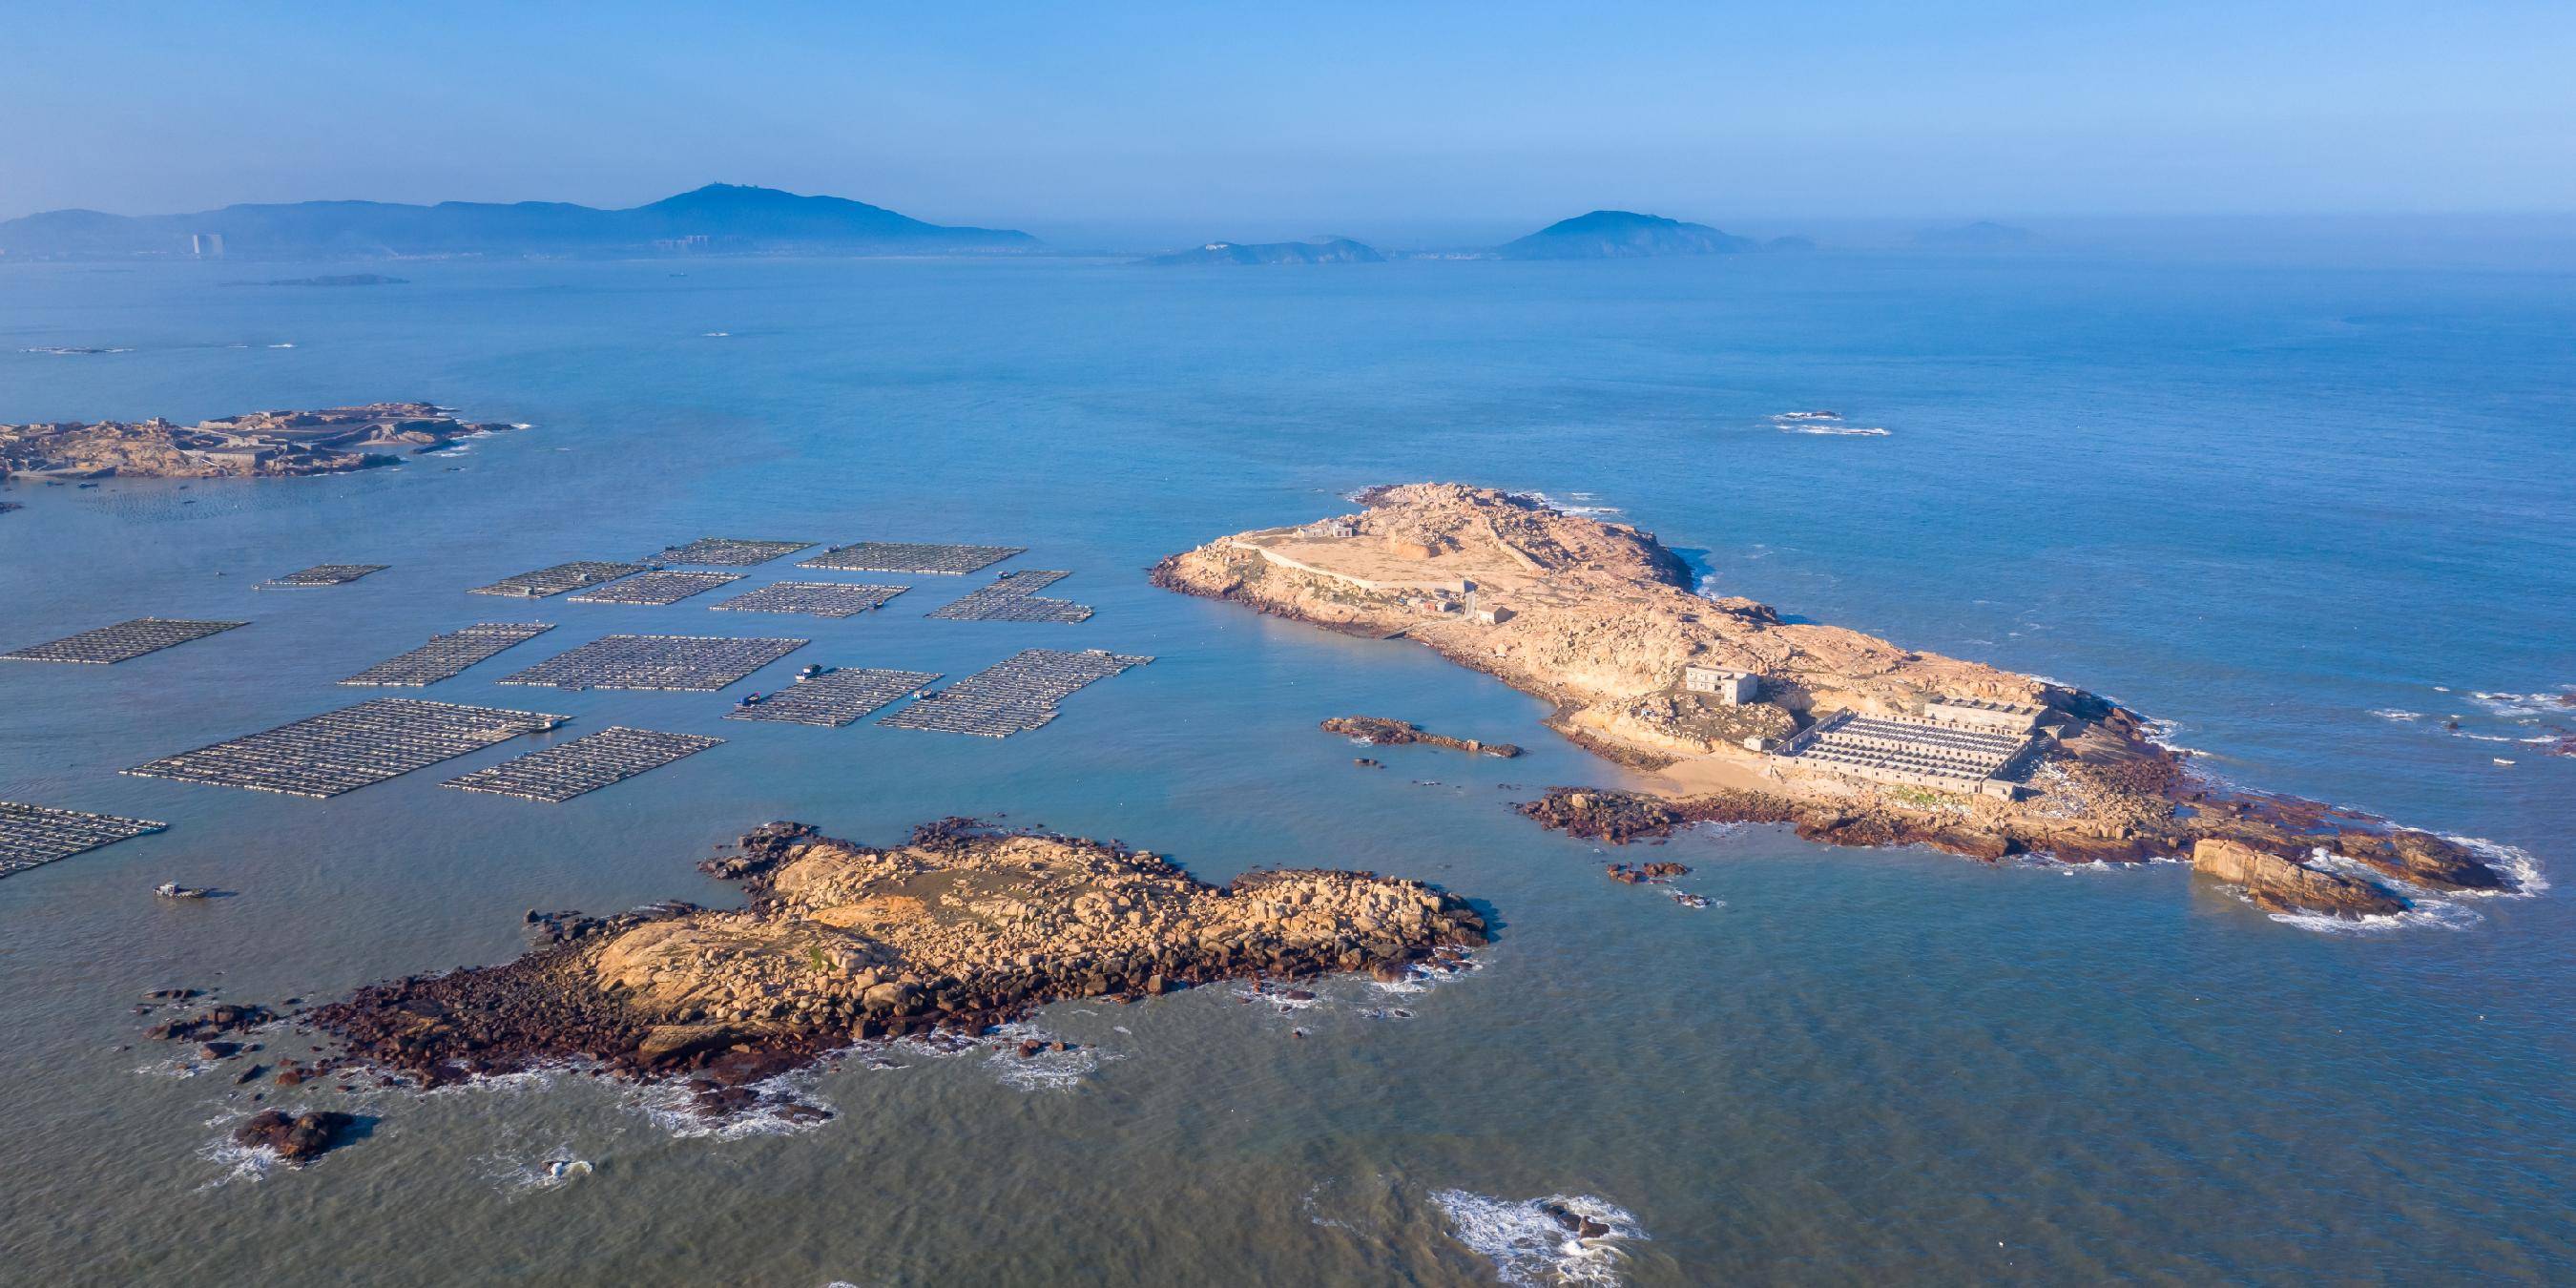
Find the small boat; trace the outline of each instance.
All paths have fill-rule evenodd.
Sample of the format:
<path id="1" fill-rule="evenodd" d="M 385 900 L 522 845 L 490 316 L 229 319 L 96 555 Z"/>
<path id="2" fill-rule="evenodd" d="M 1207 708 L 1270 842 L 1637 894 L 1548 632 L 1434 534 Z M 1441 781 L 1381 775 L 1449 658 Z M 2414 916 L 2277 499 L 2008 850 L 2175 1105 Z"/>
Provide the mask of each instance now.
<path id="1" fill-rule="evenodd" d="M 154 888 L 154 893 L 159 897 L 173 899 L 205 899 L 212 893 L 206 889 L 184 886 L 174 882 L 165 882 Z"/>
<path id="2" fill-rule="evenodd" d="M 763 700 L 765 695 L 758 692 L 753 692 L 738 700 L 737 707 L 748 707 L 755 706 Z"/>
<path id="3" fill-rule="evenodd" d="M 2492 758 L 2494 764 L 2507 767 L 2513 766 L 2516 762 L 2514 760 L 2500 757 Z"/>
<path id="4" fill-rule="evenodd" d="M 799 671 L 798 675 L 800 679 L 811 679 L 827 673 L 828 668 L 818 664 L 808 664 Z"/>

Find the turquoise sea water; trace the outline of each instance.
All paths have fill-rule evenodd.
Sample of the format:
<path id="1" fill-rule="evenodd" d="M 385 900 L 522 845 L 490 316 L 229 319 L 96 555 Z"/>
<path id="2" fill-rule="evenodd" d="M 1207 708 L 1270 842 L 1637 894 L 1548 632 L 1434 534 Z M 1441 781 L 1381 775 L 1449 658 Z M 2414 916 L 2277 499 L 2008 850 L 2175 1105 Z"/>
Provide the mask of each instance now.
<path id="1" fill-rule="evenodd" d="M 2576 279 L 2563 274 L 2131 261 L 1814 256 L 1612 265 L 1406 263 L 1344 270 L 1161 273 L 1087 261 L 403 265 L 404 287 L 225 287 L 302 268 L 22 266 L 0 274 L 0 419 L 131 418 L 416 397 L 536 428 L 368 475 L 271 483 L 0 488 L 0 647 L 148 614 L 250 619 L 252 626 L 116 667 L 0 666 L 0 798 L 161 819 L 171 830 L 0 881 L 12 1281 L 453 1283 L 1472 1282 L 1600 1273 L 1638 1283 L 2567 1278 L 2576 1275 L 2571 919 L 2564 891 L 2453 904 L 2389 930 L 2336 934 L 2274 920 L 2168 865 L 2089 872 L 1812 846 L 1767 828 L 1704 832 L 1628 856 L 1684 860 L 1708 911 L 1604 880 L 1593 846 L 1537 831 L 1507 809 L 1545 785 L 1621 779 L 1540 727 L 1541 705 L 1406 644 L 1355 641 L 1152 590 L 1144 566 L 1217 534 L 1337 512 L 1357 486 L 1446 477 L 1610 508 L 1691 553 L 1717 588 L 1909 643 L 2083 684 L 2166 719 L 2214 773 L 2520 849 L 2547 875 L 2569 864 L 2576 763 L 2523 740 L 2576 724 L 2549 699 L 2576 681 Z M 1438 881 L 1488 904 L 1502 931 L 1475 974 L 1416 995 L 1345 979 L 1293 1015 L 1211 988 L 1135 1006 L 1055 1007 L 1037 1022 L 1085 1049 L 1059 1066 L 898 1051 L 808 1080 L 839 1116 L 815 1129 L 699 1135 L 635 1093 L 568 1074 L 424 1098 L 304 1086 L 286 1104 L 362 1103 L 373 1134 L 304 1171 L 261 1171 L 219 1147 L 247 1094 L 140 1039 L 139 992 L 177 984 L 265 1002 L 514 954 L 523 910 L 726 897 L 689 865 L 753 823 L 791 817 L 867 842 L 960 812 L 1126 839 L 1218 880 L 1259 864 L 1353 865 Z M 478 620 L 549 620 L 558 630 L 421 695 L 729 738 L 726 746 L 559 808 L 438 788 L 526 741 L 325 802 L 118 776 L 120 768 L 377 695 L 330 682 L 446 629 Z M 891 610 L 841 622 L 465 596 L 465 588 L 561 559 L 633 557 L 701 535 L 1021 544 L 1098 616 L 1082 626 L 938 623 L 920 614 L 986 580 L 919 577 Z M 1075 696 L 1053 726 L 1009 741 L 722 721 L 731 698 L 811 661 L 966 673 L 1034 643 L 1155 654 L 1158 661 Z M 507 688 L 494 677 L 617 631 L 808 636 L 813 645 L 723 696 Z M 1355 712 L 1531 747 L 1513 763 L 1397 748 L 1374 773 L 1314 722 Z M 1619 1208 L 1621 1256 L 1511 1250 L 1550 1194 Z M 339 589 L 254 593 L 254 581 L 323 561 L 394 565 Z M 1768 417 L 1819 406 L 1885 437 L 1785 434 Z M 240 892 L 200 904 L 155 901 L 168 878 Z M 594 1170 L 550 1185 L 542 1164 L 574 1157 Z"/>

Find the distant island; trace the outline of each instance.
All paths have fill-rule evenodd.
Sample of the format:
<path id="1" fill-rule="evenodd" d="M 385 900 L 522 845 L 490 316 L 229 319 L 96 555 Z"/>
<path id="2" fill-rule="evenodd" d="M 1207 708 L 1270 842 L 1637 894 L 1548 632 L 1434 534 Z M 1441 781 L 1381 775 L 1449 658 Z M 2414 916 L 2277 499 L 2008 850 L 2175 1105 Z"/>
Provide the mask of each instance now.
<path id="1" fill-rule="evenodd" d="M 287 477 L 343 472 L 394 463 L 399 457 L 366 449 L 432 450 L 467 436 L 516 428 L 507 424 L 465 422 L 432 403 L 400 402 L 304 411 L 264 411 L 182 427 L 159 417 L 141 422 L 70 422 L 0 425 L 0 480 L 19 475 L 64 478 L 134 477 L 161 478 Z"/>
<path id="2" fill-rule="evenodd" d="M 1704 225 L 1629 211 L 1597 210 L 1556 223 L 1499 247 L 1495 253 L 1507 259 L 1607 259 L 1745 253 L 1761 248 L 1757 242 Z"/>
<path id="3" fill-rule="evenodd" d="M 702 253 L 976 253 L 1026 251 L 1039 242 L 1021 231 L 935 225 L 857 201 L 746 186 L 714 184 L 645 205 L 613 210 L 556 202 L 400 204 L 347 200 L 238 205 L 188 215 L 124 216 L 86 210 L 51 211 L 0 222 L 0 254 L 30 258 L 161 257 L 320 258 L 503 255 L 595 256 Z"/>
<path id="4" fill-rule="evenodd" d="M 1186 250 L 1151 256 L 1139 262 L 1149 265 L 1162 266 L 1384 263 L 1386 257 L 1376 249 L 1347 237 L 1327 237 L 1307 241 L 1251 244 L 1217 241 Z"/>
<path id="5" fill-rule="evenodd" d="M 1529 497 L 1451 484 L 1416 484 L 1362 493 L 1362 513 L 1225 537 L 1160 562 L 1151 573 L 1156 585 L 1354 634 L 1412 640 L 1556 706 L 1547 723 L 1574 743 L 1647 776 L 1644 791 L 1559 787 L 1520 807 L 1536 823 L 1616 843 L 1705 822 L 1791 823 L 1807 839 L 1852 846 L 1920 844 L 1991 861 L 2023 853 L 2074 863 L 2180 857 L 2265 909 L 2356 918 L 2402 913 L 2415 898 L 2516 888 L 2467 844 L 2345 808 L 2240 788 L 2192 773 L 2185 755 L 2154 742 L 2146 718 L 2108 699 L 2058 682 L 1903 647 L 1856 631 L 1792 618 L 1751 599 L 1696 595 L 1690 570 L 1650 532 L 1567 514 Z"/>
<path id="6" fill-rule="evenodd" d="M 244 280 L 224 283 L 229 286 L 293 286 L 316 287 L 350 287 L 409 284 L 407 279 L 376 274 L 346 274 L 258 281 Z"/>

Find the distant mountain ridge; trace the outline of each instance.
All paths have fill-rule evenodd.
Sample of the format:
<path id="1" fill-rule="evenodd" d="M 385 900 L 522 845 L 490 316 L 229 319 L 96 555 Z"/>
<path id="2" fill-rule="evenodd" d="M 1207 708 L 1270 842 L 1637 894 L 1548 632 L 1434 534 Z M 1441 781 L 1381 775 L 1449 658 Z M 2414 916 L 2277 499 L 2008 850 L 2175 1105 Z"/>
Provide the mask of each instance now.
<path id="1" fill-rule="evenodd" d="M 1219 241 L 1186 250 L 1151 256 L 1140 262 L 1156 266 L 1318 264 L 1329 263 L 1383 263 L 1387 257 L 1371 246 L 1348 237 L 1325 237 L 1307 241 L 1247 244 Z"/>
<path id="2" fill-rule="evenodd" d="M 127 217 L 80 209 L 46 212 L 0 223 L 0 252 L 33 257 L 221 254 L 238 258 L 408 256 L 450 254 L 606 254 L 656 251 L 765 252 L 822 251 L 1006 252 L 1034 249 L 1039 240 L 1020 231 L 936 225 L 862 202 L 748 186 L 713 184 L 642 206 L 611 210 L 557 202 L 402 204 L 350 200 L 240 205 L 191 214 Z"/>
<path id="3" fill-rule="evenodd" d="M 1554 224 L 1497 248 L 1497 255 L 1513 259 L 1603 259 L 1744 253 L 1761 249 L 1757 242 L 1704 225 L 1630 211 L 1596 210 Z"/>

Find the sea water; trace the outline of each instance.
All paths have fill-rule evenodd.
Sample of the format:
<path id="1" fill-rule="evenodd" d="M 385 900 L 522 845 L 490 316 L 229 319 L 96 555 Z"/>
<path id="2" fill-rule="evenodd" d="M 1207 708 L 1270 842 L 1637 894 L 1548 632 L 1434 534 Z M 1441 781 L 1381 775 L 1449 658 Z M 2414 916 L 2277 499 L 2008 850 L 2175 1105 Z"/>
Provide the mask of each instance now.
<path id="1" fill-rule="evenodd" d="M 1537 830 L 1509 809 L 1547 786 L 1627 781 L 1543 728 L 1544 705 L 1405 643 L 1359 641 L 1150 588 L 1147 565 L 1219 534 L 1343 512 L 1354 488 L 1435 477 L 1536 492 L 1640 525 L 1689 555 L 1713 591 L 2110 694 L 2156 717 L 2227 781 L 2359 806 L 2563 869 L 2576 816 L 2576 761 L 2547 754 L 2576 676 L 2576 279 L 2485 268 L 2272 267 L 2070 254 L 1958 259 L 1817 255 L 1620 264 L 1449 263 L 1174 273 L 1085 260 L 403 264 L 404 286 L 240 287 L 224 265 L 20 266 L 0 272 L 0 419 L 141 418 L 419 398 L 528 428 L 363 474 L 289 481 L 6 486 L 0 525 L 0 647 L 145 615 L 247 619 L 250 626 L 114 667 L 0 664 L 0 798 L 166 820 L 171 829 L 0 881 L 1 1155 L 11 1160 L 9 1281 L 710 1283 L 2243 1280 L 2576 1275 L 2571 918 L 2564 894 L 2474 900 L 2358 934 L 2276 920 L 2169 864 L 2088 870 L 1811 846 L 1770 827 L 1715 828 L 1627 854 Z M 1076 1051 L 1039 1064 L 920 1044 L 851 1053 L 780 1088 L 836 1116 L 707 1127 L 643 1091 L 563 1068 L 429 1096 L 308 1084 L 264 1103 L 359 1111 L 368 1135 L 300 1171 L 228 1147 L 251 1092 L 142 1037 L 141 992 L 182 984 L 267 1003 L 515 954 L 523 911 L 732 897 L 690 864 L 755 823 L 790 818 L 876 844 L 948 814 L 1127 840 L 1218 881 L 1259 865 L 1339 865 L 1433 880 L 1480 901 L 1499 928 L 1474 969 L 1417 992 L 1339 978 L 1305 1006 L 1212 987 L 1135 1005 L 1062 1004 L 1029 1021 Z M 417 696 L 724 737 L 726 745 L 560 807 L 440 788 L 530 739 L 324 802 L 118 775 L 121 768 L 381 694 L 332 682 L 443 631 L 480 620 L 556 622 L 556 631 Z M 988 579 L 917 576 L 888 610 L 842 621 L 655 608 L 475 598 L 467 588 L 560 560 L 634 558 L 695 537 L 1008 543 L 1099 614 L 1080 626 L 929 622 L 922 614 Z M 723 721 L 732 699 L 811 662 L 966 674 L 1030 645 L 1109 648 L 1158 660 L 1072 697 L 1053 725 L 1009 740 Z M 722 696 L 498 687 L 497 676 L 610 632 L 798 635 L 814 643 Z M 1314 726 L 1350 713 L 1530 747 L 1515 761 L 1353 747 Z M 1603 878 L 1605 861 L 1682 860 L 1705 910 Z M 256 592 L 255 582 L 322 561 L 392 565 L 341 588 Z M 1598 1216 L 1615 1234 L 1591 1246 L 1559 1239 L 1541 1201 Z M 1808 409 L 1884 434 L 1783 433 Z M 233 892 L 201 903 L 154 899 L 165 879 Z"/>

